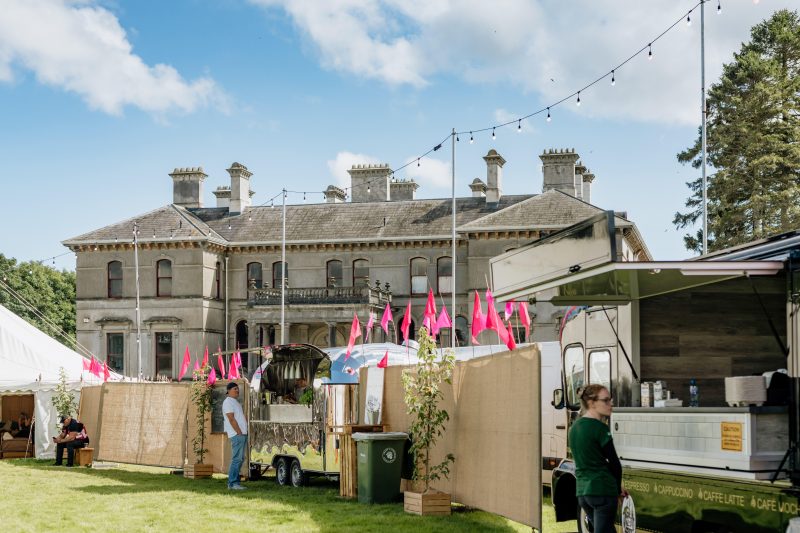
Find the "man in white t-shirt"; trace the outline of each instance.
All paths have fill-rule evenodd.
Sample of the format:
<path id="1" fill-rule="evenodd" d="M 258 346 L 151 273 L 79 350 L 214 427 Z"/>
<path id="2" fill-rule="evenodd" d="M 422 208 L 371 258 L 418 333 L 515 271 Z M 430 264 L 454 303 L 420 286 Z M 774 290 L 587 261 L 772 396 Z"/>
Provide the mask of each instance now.
<path id="1" fill-rule="evenodd" d="M 239 387 L 234 381 L 227 384 L 227 396 L 222 405 L 222 410 L 224 417 L 224 428 L 230 440 L 232 452 L 230 465 L 228 475 L 228 488 L 232 490 L 244 490 L 245 488 L 240 483 L 239 474 L 244 458 L 244 453 L 247 443 L 247 422 L 241 405 L 238 400 L 239 394 Z"/>

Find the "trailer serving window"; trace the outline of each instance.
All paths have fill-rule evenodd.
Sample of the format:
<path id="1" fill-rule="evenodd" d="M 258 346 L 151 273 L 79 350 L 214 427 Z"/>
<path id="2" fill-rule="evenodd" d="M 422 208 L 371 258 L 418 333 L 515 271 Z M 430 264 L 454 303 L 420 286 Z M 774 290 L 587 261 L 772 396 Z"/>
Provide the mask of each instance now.
<path id="1" fill-rule="evenodd" d="M 580 403 L 578 395 L 578 391 L 584 384 L 584 351 L 582 346 L 578 344 L 573 344 L 565 348 L 564 355 L 564 359 L 565 393 L 567 405 L 572 409 L 577 409 Z"/>
<path id="2" fill-rule="evenodd" d="M 588 359 L 589 375 L 589 384 L 600 384 L 611 390 L 611 353 L 607 350 L 598 350 L 590 352 Z"/>

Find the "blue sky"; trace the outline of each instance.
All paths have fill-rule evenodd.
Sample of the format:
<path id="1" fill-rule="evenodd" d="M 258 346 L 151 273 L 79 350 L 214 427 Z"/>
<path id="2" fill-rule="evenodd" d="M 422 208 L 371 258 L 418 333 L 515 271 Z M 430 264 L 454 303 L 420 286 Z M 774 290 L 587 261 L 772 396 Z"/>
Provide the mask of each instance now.
<path id="1" fill-rule="evenodd" d="M 265 202 L 283 188 L 321 192 L 329 184 L 347 185 L 345 169 L 357 162 L 386 162 L 394 169 L 428 150 L 455 129 L 478 129 L 531 113 L 563 98 L 605 73 L 648 42 L 696 4 L 687 0 L 461 1 L 385 0 L 221 0 L 124 1 L 5 0 L 0 17 L 0 164 L 4 220 L 0 228 L 0 252 L 25 261 L 63 254 L 62 240 L 171 202 L 171 172 L 174 167 L 203 166 L 207 175 L 205 205 L 214 205 L 213 188 L 228 184 L 226 169 L 235 160 L 250 167 L 255 204 Z M 493 142 L 490 133 L 477 134 L 471 146 L 462 135 L 456 150 L 457 194 L 466 196 L 473 177 L 486 178 L 482 157 L 492 147 L 505 157 L 504 194 L 541 192 L 540 152 L 548 148 L 574 148 L 597 177 L 592 192 L 595 206 L 626 211 L 639 227 L 656 259 L 676 259 L 689 256 L 670 220 L 683 205 L 694 171 L 677 163 L 674 155 L 693 141 L 700 120 L 699 9 L 693 12 L 691 27 L 682 22 L 653 45 L 654 60 L 642 54 L 617 71 L 615 88 L 606 80 L 581 93 L 581 107 L 571 100 L 553 108 L 550 124 L 541 115 L 524 122 L 522 134 L 513 126 L 498 130 Z M 792 4 L 790 0 L 721 0 L 722 14 L 716 15 L 716 1 L 706 5 L 707 77 L 712 83 L 755 23 Z M 450 145 L 399 174 L 421 182 L 418 197 L 449 197 Z M 74 268 L 74 255 L 54 259 L 58 268 Z M 307 201 L 320 202 L 322 194 L 311 194 Z M 292 195 L 289 202 L 302 203 L 302 195 Z"/>

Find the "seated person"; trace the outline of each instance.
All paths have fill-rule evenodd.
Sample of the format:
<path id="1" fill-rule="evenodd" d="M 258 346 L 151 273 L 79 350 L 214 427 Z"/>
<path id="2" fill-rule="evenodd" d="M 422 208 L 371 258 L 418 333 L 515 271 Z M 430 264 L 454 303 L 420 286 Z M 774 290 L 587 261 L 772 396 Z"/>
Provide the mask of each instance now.
<path id="1" fill-rule="evenodd" d="M 295 404 L 299 403 L 308 386 L 306 378 L 299 378 L 295 380 L 295 386 L 292 392 L 288 394 L 284 397 L 284 401 L 287 403 Z"/>
<path id="2" fill-rule="evenodd" d="M 12 432 L 13 436 L 16 438 L 28 438 L 30 435 L 31 426 L 30 425 L 30 420 L 28 416 L 25 412 L 21 412 L 19 417 L 18 428 L 17 430 Z"/>
<path id="3" fill-rule="evenodd" d="M 86 433 L 84 425 L 73 417 L 69 416 L 61 418 L 62 426 L 62 433 L 57 437 L 53 437 L 53 441 L 57 444 L 55 466 L 62 466 L 64 448 L 67 450 L 67 467 L 73 467 L 74 461 L 75 449 L 82 448 L 89 444 L 89 439 Z"/>

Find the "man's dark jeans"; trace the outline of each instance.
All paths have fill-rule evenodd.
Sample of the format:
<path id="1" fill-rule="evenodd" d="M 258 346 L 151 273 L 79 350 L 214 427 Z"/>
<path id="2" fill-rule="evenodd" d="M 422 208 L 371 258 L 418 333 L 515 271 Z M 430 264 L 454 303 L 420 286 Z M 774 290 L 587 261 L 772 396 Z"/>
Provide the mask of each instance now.
<path id="1" fill-rule="evenodd" d="M 578 496 L 578 502 L 580 506 L 588 516 L 593 528 L 590 530 L 596 533 L 615 533 L 614 521 L 616 516 L 618 500 L 616 496 Z"/>
<path id="2" fill-rule="evenodd" d="M 75 449 L 82 448 L 88 445 L 86 441 L 73 440 L 65 443 L 58 443 L 56 451 L 56 465 L 62 465 L 64 448 L 66 448 L 67 452 L 67 466 L 73 466 L 74 461 Z"/>

